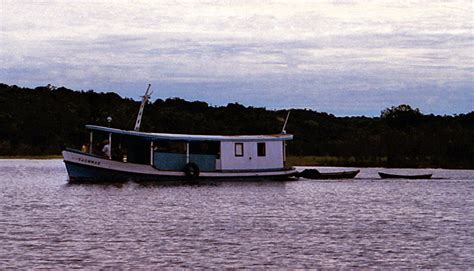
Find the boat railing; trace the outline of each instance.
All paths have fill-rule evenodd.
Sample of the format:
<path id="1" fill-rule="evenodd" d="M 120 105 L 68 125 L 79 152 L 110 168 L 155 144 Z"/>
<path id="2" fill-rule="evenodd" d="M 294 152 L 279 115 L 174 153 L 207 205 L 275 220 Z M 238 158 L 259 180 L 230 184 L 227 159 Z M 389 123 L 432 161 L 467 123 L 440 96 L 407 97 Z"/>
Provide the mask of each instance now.
<path id="1" fill-rule="evenodd" d="M 88 152 L 84 152 L 80 150 L 69 148 L 65 148 L 66 151 L 80 154 L 103 159 L 107 159 L 107 156 L 101 155 L 96 154 Z"/>

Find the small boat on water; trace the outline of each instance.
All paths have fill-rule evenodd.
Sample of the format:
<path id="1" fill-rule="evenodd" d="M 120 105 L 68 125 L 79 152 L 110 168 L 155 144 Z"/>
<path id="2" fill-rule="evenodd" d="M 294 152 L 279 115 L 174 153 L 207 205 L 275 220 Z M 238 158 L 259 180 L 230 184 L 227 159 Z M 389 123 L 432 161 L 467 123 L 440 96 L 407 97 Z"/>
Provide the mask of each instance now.
<path id="1" fill-rule="evenodd" d="M 355 178 L 355 176 L 361 171 L 359 170 L 352 171 L 332 172 L 326 172 L 324 173 L 320 172 L 316 169 L 306 169 L 296 175 L 298 177 L 309 179 L 322 179 L 326 180 L 331 179 L 350 179 Z"/>
<path id="2" fill-rule="evenodd" d="M 89 135 L 89 143 L 85 144 L 82 150 L 67 149 L 62 152 L 70 182 L 92 181 L 96 182 L 109 181 L 184 181 L 207 179 L 286 179 L 293 176 L 297 173 L 295 168 L 286 165 L 286 141 L 293 139 L 293 135 L 287 134 L 284 129 L 289 115 L 286 120 L 281 133 L 269 135 L 205 135 L 158 133 L 143 132 L 139 131 L 143 109 L 149 97 L 149 86 L 141 104 L 134 130 L 125 130 L 108 127 L 92 125 L 86 125 Z M 109 124 L 112 118 L 108 118 Z"/>
<path id="3" fill-rule="evenodd" d="M 428 174 L 410 175 L 392 174 L 388 173 L 378 172 L 379 176 L 383 179 L 431 179 L 432 175 L 433 174 Z"/>

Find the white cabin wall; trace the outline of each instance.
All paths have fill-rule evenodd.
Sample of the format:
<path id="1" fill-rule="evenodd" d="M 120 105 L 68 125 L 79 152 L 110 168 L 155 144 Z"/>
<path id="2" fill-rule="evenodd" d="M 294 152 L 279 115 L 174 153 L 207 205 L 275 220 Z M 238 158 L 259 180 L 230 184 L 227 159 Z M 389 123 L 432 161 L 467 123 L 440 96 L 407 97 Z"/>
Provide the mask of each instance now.
<path id="1" fill-rule="evenodd" d="M 221 170 L 245 170 L 270 169 L 283 168 L 283 154 L 282 141 L 270 141 L 266 142 L 266 156 L 262 157 L 257 157 L 257 142 L 236 142 L 226 141 L 221 143 Z M 235 143 L 243 143 L 244 151 L 244 155 L 241 157 L 235 157 Z"/>
<path id="2" fill-rule="evenodd" d="M 264 157 L 257 157 L 257 144 L 254 145 L 255 156 L 257 159 L 257 168 L 260 169 L 265 169 L 282 168 L 284 167 L 283 160 L 283 150 L 282 145 L 283 141 L 268 141 L 270 142 L 266 142 L 266 156 Z"/>

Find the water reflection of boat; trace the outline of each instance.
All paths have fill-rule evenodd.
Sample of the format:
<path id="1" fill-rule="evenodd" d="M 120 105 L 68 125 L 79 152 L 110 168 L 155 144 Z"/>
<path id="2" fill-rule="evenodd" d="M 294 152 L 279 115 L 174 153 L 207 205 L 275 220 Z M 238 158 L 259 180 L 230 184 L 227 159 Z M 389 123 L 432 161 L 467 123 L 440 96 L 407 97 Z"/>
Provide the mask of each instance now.
<path id="1" fill-rule="evenodd" d="M 250 178 L 281 179 L 293 176 L 296 172 L 295 168 L 286 166 L 286 141 L 292 139 L 294 135 L 286 134 L 283 130 L 280 134 L 266 135 L 238 135 L 234 136 L 220 135 L 200 135 L 140 132 L 139 128 L 144 107 L 149 96 L 147 89 L 138 115 L 134 131 L 91 125 L 86 125 L 90 137 L 88 147 L 81 150 L 66 149 L 62 152 L 70 181 L 113 181 L 117 180 L 158 181 L 174 180 L 183 181 L 206 179 Z"/>
<path id="2" fill-rule="evenodd" d="M 433 174 L 427 174 L 409 175 L 395 174 L 379 172 L 380 173 L 378 173 L 381 178 L 386 179 L 390 178 L 393 179 L 431 179 L 432 175 Z"/>
<path id="3" fill-rule="evenodd" d="M 306 169 L 296 175 L 300 177 L 308 179 L 350 179 L 355 178 L 355 176 L 361 171 L 359 170 L 352 171 L 332 172 L 326 172 L 324 173 L 320 172 L 316 169 Z"/>

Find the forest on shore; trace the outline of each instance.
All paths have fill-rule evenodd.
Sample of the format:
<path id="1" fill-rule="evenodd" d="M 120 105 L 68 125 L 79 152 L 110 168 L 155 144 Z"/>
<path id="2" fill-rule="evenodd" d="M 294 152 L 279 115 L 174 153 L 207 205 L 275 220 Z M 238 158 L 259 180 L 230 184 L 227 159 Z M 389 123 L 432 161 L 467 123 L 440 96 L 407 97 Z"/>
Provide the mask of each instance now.
<path id="1" fill-rule="evenodd" d="M 291 115 L 286 130 L 294 136 L 294 140 L 288 143 L 288 154 L 293 157 L 296 164 L 356 166 L 415 167 L 474 168 L 474 111 L 452 116 L 427 115 L 408 105 L 399 105 L 381 110 L 380 117 L 337 117 L 331 114 L 305 109 L 291 109 Z M 112 117 L 111 127 L 133 130 L 140 102 L 129 98 L 123 98 L 115 93 L 99 93 L 92 91 L 76 91 L 65 88 L 38 87 L 33 89 L 0 84 L 0 156 L 58 155 L 63 147 L 79 148 L 83 143 L 89 141 L 84 125 L 91 124 L 107 126 L 107 117 Z M 211 106 L 202 101 L 186 101 L 177 97 L 164 100 L 158 99 L 146 105 L 141 127 L 142 131 L 198 134 L 271 134 L 280 132 L 288 110 L 269 110 L 265 108 L 246 106 L 236 103 L 230 103 L 225 106 Z"/>

